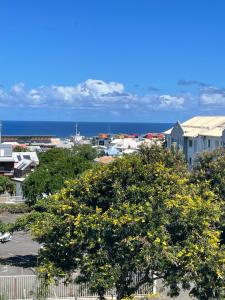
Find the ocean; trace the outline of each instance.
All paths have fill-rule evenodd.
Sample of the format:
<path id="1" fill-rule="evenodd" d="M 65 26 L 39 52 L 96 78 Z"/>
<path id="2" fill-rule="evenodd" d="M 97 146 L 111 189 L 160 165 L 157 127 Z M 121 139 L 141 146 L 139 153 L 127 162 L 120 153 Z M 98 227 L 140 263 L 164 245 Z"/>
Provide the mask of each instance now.
<path id="1" fill-rule="evenodd" d="M 2 135 L 51 135 L 62 138 L 68 137 L 75 134 L 76 122 L 38 121 L 2 121 Z M 124 133 L 129 134 L 134 133 L 141 134 L 145 134 L 149 132 L 155 132 L 159 133 L 164 131 L 170 128 L 174 124 L 168 123 L 122 123 L 113 122 L 109 123 L 105 122 L 78 122 L 77 124 L 80 134 L 88 137 L 97 135 L 100 133 L 112 133 L 110 134 Z"/>

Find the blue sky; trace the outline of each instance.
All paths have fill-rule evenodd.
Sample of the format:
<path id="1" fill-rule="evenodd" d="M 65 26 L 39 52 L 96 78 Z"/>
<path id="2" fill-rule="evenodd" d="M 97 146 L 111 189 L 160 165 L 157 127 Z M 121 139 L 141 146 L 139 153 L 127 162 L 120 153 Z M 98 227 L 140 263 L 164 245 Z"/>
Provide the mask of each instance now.
<path id="1" fill-rule="evenodd" d="M 175 0 L 6 0 L 0 0 L 0 119 L 27 120 L 113 121 L 162 122 L 172 122 L 178 119 L 182 121 L 196 114 L 207 115 L 225 114 L 225 0 L 191 0 L 187 1 Z"/>

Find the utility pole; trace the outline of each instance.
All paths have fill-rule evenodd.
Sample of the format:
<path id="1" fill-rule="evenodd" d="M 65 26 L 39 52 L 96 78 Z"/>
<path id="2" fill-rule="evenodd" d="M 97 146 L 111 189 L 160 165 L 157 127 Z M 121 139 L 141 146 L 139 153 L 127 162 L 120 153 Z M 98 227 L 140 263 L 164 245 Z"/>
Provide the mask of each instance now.
<path id="1" fill-rule="evenodd" d="M 0 120 L 0 144 L 1 144 L 2 130 L 2 122 Z"/>

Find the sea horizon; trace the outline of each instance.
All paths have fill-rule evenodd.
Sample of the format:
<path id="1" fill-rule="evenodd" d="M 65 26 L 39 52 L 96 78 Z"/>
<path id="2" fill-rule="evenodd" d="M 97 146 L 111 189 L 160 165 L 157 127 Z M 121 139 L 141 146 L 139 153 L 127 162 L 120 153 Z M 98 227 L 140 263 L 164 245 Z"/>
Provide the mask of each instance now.
<path id="1" fill-rule="evenodd" d="M 2 120 L 2 135 L 50 135 L 61 138 L 65 138 L 75 134 L 76 128 L 76 123 L 78 126 L 78 130 L 80 134 L 88 137 L 97 135 L 100 133 L 107 133 L 114 134 L 123 133 L 127 134 L 136 133 L 140 135 L 145 134 L 149 132 L 155 132 L 160 133 L 165 131 L 171 127 L 175 123 L 149 122 L 105 122 L 63 121 L 24 121 Z"/>

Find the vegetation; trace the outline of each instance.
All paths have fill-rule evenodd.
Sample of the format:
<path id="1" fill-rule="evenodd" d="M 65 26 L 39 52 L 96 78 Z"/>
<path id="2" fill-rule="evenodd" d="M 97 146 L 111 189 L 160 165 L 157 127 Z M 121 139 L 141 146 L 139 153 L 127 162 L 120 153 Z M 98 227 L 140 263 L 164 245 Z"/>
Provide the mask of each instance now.
<path id="1" fill-rule="evenodd" d="M 92 147 L 88 145 L 82 146 L 75 146 L 72 150 L 68 149 L 52 149 L 44 153 L 39 153 L 40 165 L 32 174 L 31 173 L 23 183 L 23 192 L 28 204 L 32 205 L 36 202 L 38 198 L 42 198 L 44 196 L 50 195 L 60 190 L 63 185 L 65 180 L 75 178 L 79 174 L 86 170 L 91 168 L 93 164 L 92 161 L 96 156 L 96 151 Z"/>
<path id="2" fill-rule="evenodd" d="M 25 204 L 26 203 L 13 204 L 9 204 L 3 203 L 5 204 L 0 204 L 0 213 L 7 212 L 13 214 L 22 213 L 26 213 L 31 211 L 30 207 Z"/>
<path id="3" fill-rule="evenodd" d="M 161 278 L 169 290 L 171 297 L 179 294 L 181 288 L 189 290 L 197 299 L 220 299 L 225 296 L 224 286 L 225 254 L 224 250 L 220 243 L 220 231 L 217 227 L 221 220 L 222 216 L 220 203 L 205 179 L 192 184 L 190 174 L 182 157 L 179 152 L 166 150 L 158 147 L 152 147 L 151 149 L 143 148 L 139 155 L 133 155 L 122 158 L 107 166 L 102 166 L 87 171 L 80 176 L 66 182 L 64 187 L 57 193 L 51 197 L 37 201 L 32 213 L 16 222 L 14 229 L 29 227 L 35 239 L 44 245 L 40 252 L 40 264 L 39 271 L 48 281 L 55 276 L 64 276 L 79 269 L 80 274 L 79 281 L 84 282 L 88 281 L 92 290 L 97 292 L 102 299 L 106 291 L 115 286 L 118 300 L 129 297 L 144 283 L 153 284 L 154 279 Z M 136 273 L 140 275 L 138 282 L 133 282 L 133 277 Z"/>
<path id="4" fill-rule="evenodd" d="M 225 199 L 225 150 L 223 147 L 212 152 L 206 152 L 198 156 L 196 163 L 194 167 L 194 177 L 196 182 L 198 181 L 202 181 L 207 180 L 210 184 L 215 193 L 217 194 L 220 199 L 221 197 L 224 201 Z"/>
<path id="5" fill-rule="evenodd" d="M 221 202 L 221 208 L 223 212 L 223 218 L 219 225 L 219 227 L 222 232 L 221 239 L 221 243 L 225 244 L 225 150 L 223 147 L 212 152 L 206 152 L 198 156 L 193 172 L 193 182 L 196 184 L 205 180 L 209 183 L 211 188 L 217 196 L 217 201 Z"/>
<path id="6" fill-rule="evenodd" d="M 5 230 L 5 225 L 0 219 L 0 233 L 4 232 Z"/>
<path id="7" fill-rule="evenodd" d="M 11 195 L 13 195 L 15 192 L 15 183 L 9 179 L 10 178 L 4 176 L 0 176 L 0 194 L 2 194 L 6 192 L 10 194 Z"/>

